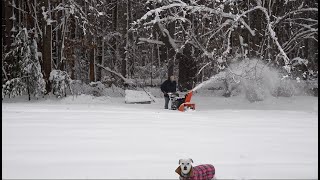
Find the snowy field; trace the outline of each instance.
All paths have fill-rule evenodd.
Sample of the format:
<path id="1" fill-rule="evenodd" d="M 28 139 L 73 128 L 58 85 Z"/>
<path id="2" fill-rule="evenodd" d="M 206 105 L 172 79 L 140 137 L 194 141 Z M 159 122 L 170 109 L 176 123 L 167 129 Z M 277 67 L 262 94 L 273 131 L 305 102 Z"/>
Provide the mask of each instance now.
<path id="1" fill-rule="evenodd" d="M 28 102 L 24 100 L 2 101 L 2 178 L 79 178 L 83 179 L 108 178 L 178 179 L 178 175 L 174 171 L 178 165 L 178 159 L 191 157 L 194 161 L 194 165 L 205 163 L 213 164 L 216 168 L 216 178 L 221 179 L 271 179 L 275 178 L 312 179 L 318 178 L 318 98 L 314 97 L 270 98 L 262 102 L 250 103 L 242 97 L 206 97 L 196 96 L 191 100 L 196 103 L 197 110 L 193 112 L 181 112 L 162 109 L 164 101 L 158 98 L 158 102 L 150 104 L 124 104 L 124 98 L 111 98 L 103 97 L 97 98 L 83 95 L 76 98 L 70 96 L 61 100 L 43 100 Z"/>

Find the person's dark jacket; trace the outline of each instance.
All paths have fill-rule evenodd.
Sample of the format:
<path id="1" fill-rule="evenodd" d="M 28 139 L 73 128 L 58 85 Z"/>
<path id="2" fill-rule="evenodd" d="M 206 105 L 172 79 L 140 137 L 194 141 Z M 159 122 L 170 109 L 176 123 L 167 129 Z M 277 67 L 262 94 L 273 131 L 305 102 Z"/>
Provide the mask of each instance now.
<path id="1" fill-rule="evenodd" d="M 169 79 L 165 81 L 164 81 L 161 86 L 161 90 L 164 94 L 165 97 L 168 97 L 168 94 L 166 93 L 172 92 L 170 93 L 175 93 L 176 91 L 176 81 L 172 81 L 172 83 Z"/>

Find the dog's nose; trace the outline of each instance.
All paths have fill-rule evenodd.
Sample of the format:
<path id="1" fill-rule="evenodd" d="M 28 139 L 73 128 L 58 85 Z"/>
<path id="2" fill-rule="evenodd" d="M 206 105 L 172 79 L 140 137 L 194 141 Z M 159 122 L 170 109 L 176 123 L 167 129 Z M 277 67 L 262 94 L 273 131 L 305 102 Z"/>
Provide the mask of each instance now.
<path id="1" fill-rule="evenodd" d="M 185 165 L 184 170 L 187 170 L 187 167 Z"/>

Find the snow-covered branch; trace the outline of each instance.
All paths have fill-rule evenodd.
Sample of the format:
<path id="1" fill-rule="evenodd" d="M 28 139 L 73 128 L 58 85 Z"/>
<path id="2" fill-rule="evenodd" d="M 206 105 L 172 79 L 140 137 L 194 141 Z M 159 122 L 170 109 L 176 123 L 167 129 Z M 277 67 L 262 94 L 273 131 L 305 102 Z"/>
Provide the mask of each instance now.
<path id="1" fill-rule="evenodd" d="M 283 20 L 290 16 L 291 15 L 295 15 L 302 12 L 318 12 L 318 8 L 300 8 L 302 9 L 298 9 L 287 13 L 283 16 L 275 18 L 277 19 L 271 24 L 274 26 L 279 23 Z"/>
<path id="2" fill-rule="evenodd" d="M 95 65 L 113 74 L 119 77 L 123 80 L 125 84 L 131 85 L 134 84 L 133 82 L 128 79 L 124 77 L 119 73 L 110 69 L 109 67 L 106 67 L 96 63 Z"/>
<path id="3" fill-rule="evenodd" d="M 139 38 L 140 43 L 141 42 L 145 42 L 153 44 L 164 45 L 166 45 L 161 41 L 152 39 L 144 38 Z"/>
<path id="4" fill-rule="evenodd" d="M 199 12 L 213 14 L 223 17 L 228 18 L 221 26 L 218 30 L 212 33 L 207 43 L 205 48 L 201 48 L 205 54 L 210 56 L 214 53 L 208 53 L 207 50 L 209 43 L 210 39 L 220 30 L 225 26 L 230 24 L 231 26 L 230 28 L 237 22 L 240 22 L 251 34 L 253 36 L 255 35 L 255 31 L 251 29 L 251 28 L 243 19 L 247 14 L 257 10 L 260 10 L 264 15 L 267 22 L 267 29 L 269 32 L 269 34 L 273 40 L 284 59 L 286 65 L 290 65 L 290 61 L 287 55 L 278 41 L 277 36 L 273 28 L 274 23 L 271 22 L 269 14 L 266 8 L 258 5 L 244 12 L 239 15 L 236 14 L 226 13 L 220 10 L 218 10 L 204 6 L 196 6 L 188 5 L 184 3 L 175 3 L 167 5 L 149 11 L 137 21 L 139 22 L 145 20 L 150 16 L 155 15 L 154 19 L 147 23 L 158 23 L 159 26 L 163 34 L 169 38 L 170 43 L 175 50 L 177 50 L 176 45 L 166 29 L 161 25 L 163 24 L 159 23 L 170 19 L 162 19 L 160 22 L 159 13 L 172 8 L 181 8 L 192 13 Z M 230 44 L 231 30 L 229 30 L 227 37 L 227 48 L 223 53 L 224 56 L 229 52 L 230 48 Z M 315 8 L 309 8 L 305 9 L 300 9 L 294 12 L 315 11 Z"/>
<path id="5" fill-rule="evenodd" d="M 197 76 L 201 73 L 203 69 L 209 65 L 213 64 L 211 63 L 213 62 L 209 62 L 207 63 L 199 69 L 198 73 L 195 75 Z"/>
<path id="6" fill-rule="evenodd" d="M 286 42 L 282 45 L 283 49 L 287 52 L 287 51 L 291 51 L 289 49 L 295 42 L 297 40 L 300 38 L 302 38 L 306 36 L 311 37 L 312 35 L 317 33 L 318 31 L 318 29 L 316 29 L 312 28 L 312 29 L 301 31 L 295 34 Z"/>
<path id="7" fill-rule="evenodd" d="M 285 52 L 279 42 L 276 34 L 274 30 L 273 29 L 273 24 L 270 20 L 270 17 L 268 12 L 267 9 L 261 6 L 256 6 L 244 12 L 236 18 L 238 19 L 243 16 L 256 10 L 258 10 L 262 11 L 265 16 L 265 18 L 267 22 L 267 29 L 269 32 L 270 37 L 272 38 L 277 47 L 284 59 L 285 63 L 285 67 L 288 72 L 290 72 L 290 68 L 288 67 L 290 63 L 290 60 Z"/>
<path id="8" fill-rule="evenodd" d="M 176 44 L 174 39 L 171 36 L 168 30 L 158 21 L 160 18 L 158 12 L 156 12 L 156 16 L 155 19 L 158 25 L 158 26 L 164 37 L 167 37 L 169 42 L 171 46 L 175 51 L 176 52 L 180 51 L 179 50 L 177 44 Z"/>

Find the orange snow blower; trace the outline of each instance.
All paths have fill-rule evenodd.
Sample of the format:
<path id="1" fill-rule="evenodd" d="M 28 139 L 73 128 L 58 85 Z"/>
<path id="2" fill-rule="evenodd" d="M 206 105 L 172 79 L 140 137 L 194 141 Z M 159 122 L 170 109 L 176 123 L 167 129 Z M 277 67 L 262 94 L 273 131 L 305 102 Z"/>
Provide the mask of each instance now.
<path id="1" fill-rule="evenodd" d="M 195 104 L 190 102 L 191 101 L 192 93 L 194 91 L 190 91 L 183 97 L 179 97 L 179 94 L 177 93 L 168 93 L 168 94 L 170 101 L 169 100 L 170 104 L 169 109 L 173 110 L 177 110 L 177 109 L 182 112 L 183 112 L 189 109 L 195 110 Z"/>
<path id="2" fill-rule="evenodd" d="M 190 102 L 191 100 L 191 96 L 192 98 L 193 91 L 189 91 L 185 96 L 184 101 L 179 107 L 178 110 L 182 112 L 183 112 L 189 109 L 195 110 L 195 104 Z"/>

